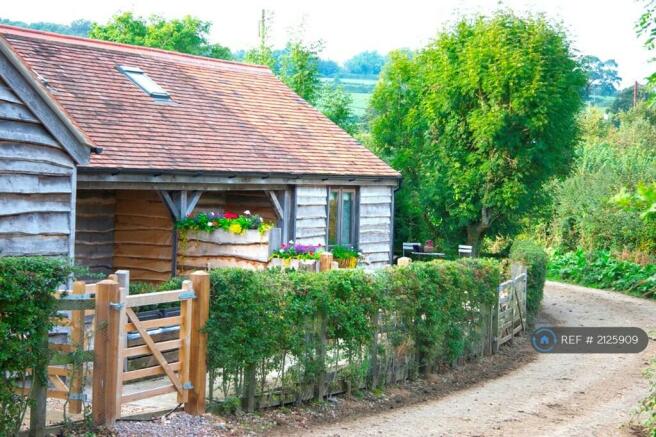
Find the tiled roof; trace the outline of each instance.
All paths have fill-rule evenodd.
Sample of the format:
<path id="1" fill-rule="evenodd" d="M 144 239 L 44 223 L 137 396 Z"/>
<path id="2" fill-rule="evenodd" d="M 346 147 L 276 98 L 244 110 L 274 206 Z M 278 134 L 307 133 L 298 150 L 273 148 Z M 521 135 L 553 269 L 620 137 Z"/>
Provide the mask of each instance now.
<path id="1" fill-rule="evenodd" d="M 90 167 L 102 168 L 265 173 L 285 173 L 311 175 L 397 176 L 394 170 L 285 86 L 265 67 L 230 62 L 153 49 L 66 36 L 5 26 L 0 26 L 0 34 L 19 58 L 47 87 L 51 95 L 71 119 L 95 145 L 104 148 L 102 153 L 91 157 Z M 171 97 L 170 103 L 158 101 L 145 93 L 116 68 L 120 65 L 138 67 L 167 91 Z"/>

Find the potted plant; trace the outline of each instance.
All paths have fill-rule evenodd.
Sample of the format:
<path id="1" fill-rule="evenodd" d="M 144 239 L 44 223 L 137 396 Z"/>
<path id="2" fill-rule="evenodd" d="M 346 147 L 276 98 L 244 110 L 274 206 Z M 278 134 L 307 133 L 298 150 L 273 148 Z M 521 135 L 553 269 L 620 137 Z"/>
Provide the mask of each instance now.
<path id="1" fill-rule="evenodd" d="M 359 259 L 361 255 L 356 249 L 345 246 L 338 246 L 333 247 L 331 251 L 333 255 L 333 259 L 338 262 L 340 268 L 352 269 L 356 267 Z"/>
<path id="2" fill-rule="evenodd" d="M 277 266 L 297 268 L 302 264 L 315 264 L 324 248 L 321 244 L 315 245 L 307 245 L 296 243 L 293 240 L 288 243 L 283 243 L 280 248 L 274 251 L 271 256 L 272 265 Z"/>

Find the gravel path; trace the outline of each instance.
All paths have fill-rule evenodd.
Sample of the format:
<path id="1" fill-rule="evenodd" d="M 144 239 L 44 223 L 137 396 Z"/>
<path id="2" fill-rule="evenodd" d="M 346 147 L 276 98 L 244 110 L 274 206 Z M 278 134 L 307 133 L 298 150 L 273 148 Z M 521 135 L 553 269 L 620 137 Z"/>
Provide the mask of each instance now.
<path id="1" fill-rule="evenodd" d="M 625 426 L 638 403 L 647 394 L 647 383 L 641 374 L 650 357 L 656 356 L 656 344 L 653 340 L 642 354 L 611 355 L 558 355 L 540 354 L 536 360 L 505 376 L 433 401 L 371 416 L 315 428 L 302 434 L 309 435 L 342 436 L 378 435 L 391 436 L 425 435 L 444 436 L 619 436 L 632 435 L 629 428 Z M 544 324 L 557 324 L 563 326 L 637 326 L 643 328 L 653 337 L 656 326 L 656 302 L 642 300 L 615 293 L 550 282 L 546 286 L 542 315 Z"/>

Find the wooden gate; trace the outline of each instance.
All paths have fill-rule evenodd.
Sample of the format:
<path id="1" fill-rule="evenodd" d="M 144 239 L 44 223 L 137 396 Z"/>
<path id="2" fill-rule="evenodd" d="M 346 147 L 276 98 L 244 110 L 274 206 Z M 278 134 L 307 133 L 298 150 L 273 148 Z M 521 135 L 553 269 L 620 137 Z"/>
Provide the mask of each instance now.
<path id="1" fill-rule="evenodd" d="M 203 414 L 205 409 L 206 345 L 206 335 L 202 330 L 208 318 L 209 302 L 209 273 L 200 271 L 191 274 L 191 281 L 184 281 L 181 289 L 137 295 L 129 295 L 128 280 L 121 288 L 117 282 L 110 280 L 101 281 L 97 284 L 96 305 L 96 326 L 94 346 L 93 413 L 95 424 L 112 425 L 119 418 L 122 404 L 177 391 L 178 403 L 185 403 L 185 411 L 191 414 Z M 180 301 L 180 316 L 141 321 L 133 309 L 145 305 L 155 305 Z M 159 387 L 128 394 L 124 393 L 123 386 L 125 382 L 156 375 L 166 375 L 167 383 Z M 141 369 L 128 371 L 124 366 L 124 358 L 151 353 L 158 365 Z M 158 342 L 154 341 L 148 329 L 179 325 L 179 335 L 177 339 Z M 138 332 L 145 344 L 140 346 L 127 347 L 127 332 Z M 179 348 L 178 361 L 169 363 L 162 353 Z"/>
<path id="2" fill-rule="evenodd" d="M 498 352 L 500 346 L 505 343 L 513 339 L 515 335 L 525 330 L 527 322 L 526 313 L 526 306 L 527 274 L 526 267 L 520 264 L 513 264 L 511 267 L 511 279 L 500 284 L 498 288 L 499 294 L 498 308 L 496 320 L 497 321 L 496 336 L 496 351 Z"/>

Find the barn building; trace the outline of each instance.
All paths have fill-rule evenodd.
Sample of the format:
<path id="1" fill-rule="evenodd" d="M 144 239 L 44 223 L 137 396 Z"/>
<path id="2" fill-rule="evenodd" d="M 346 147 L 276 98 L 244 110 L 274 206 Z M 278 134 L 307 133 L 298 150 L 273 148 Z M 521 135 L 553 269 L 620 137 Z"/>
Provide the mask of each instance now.
<path id="1" fill-rule="evenodd" d="M 177 241 L 173 227 L 177 219 L 201 211 L 252 211 L 277 224 L 283 240 L 357 246 L 372 267 L 389 265 L 392 255 L 394 192 L 399 182 L 399 174 L 280 82 L 268 68 L 200 57 L 149 48 L 130 46 L 0 25 L 0 256 L 31 255 L 68 256 L 98 272 L 129 269 L 134 280 L 161 281 L 176 273 Z"/>

